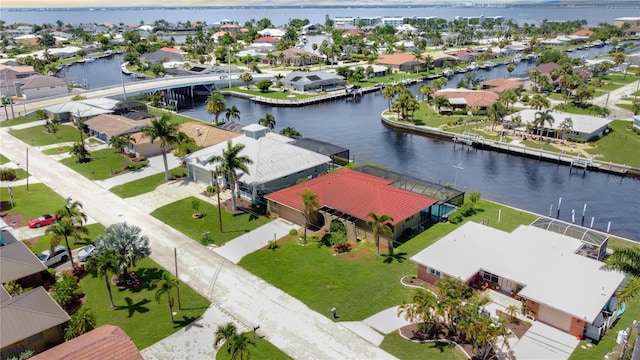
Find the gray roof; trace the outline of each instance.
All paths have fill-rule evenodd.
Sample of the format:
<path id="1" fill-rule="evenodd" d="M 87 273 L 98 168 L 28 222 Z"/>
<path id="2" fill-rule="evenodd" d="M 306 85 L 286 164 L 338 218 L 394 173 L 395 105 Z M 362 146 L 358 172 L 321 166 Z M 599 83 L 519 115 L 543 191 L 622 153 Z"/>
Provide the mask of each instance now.
<path id="1" fill-rule="evenodd" d="M 50 296 L 43 287 L 39 287 L 28 292 L 17 295 L 8 299 L 3 299 L 0 305 L 0 317 L 2 320 L 0 323 L 0 349 L 46 330 L 62 324 L 70 320 L 69 316 Z"/>
<path id="2" fill-rule="evenodd" d="M 17 242 L 0 247 L 0 283 L 4 283 L 8 281 L 15 280 L 46 270 L 46 268 L 24 243 L 20 242 Z"/>
<path id="3" fill-rule="evenodd" d="M 344 80 L 344 77 L 336 74 L 324 72 L 316 71 L 318 72 L 311 72 L 295 71 L 290 73 L 285 77 L 284 82 L 305 83 L 312 83 L 318 81 L 331 79 L 335 79 Z"/>
<path id="4" fill-rule="evenodd" d="M 166 62 L 171 61 L 182 61 L 182 55 L 171 52 L 162 50 L 157 50 L 157 51 L 150 53 L 142 55 L 139 59 L 143 62 L 148 61 L 154 63 Z"/>
<path id="5" fill-rule="evenodd" d="M 37 75 L 33 75 L 21 80 L 22 85 L 21 86 L 22 89 L 28 89 L 45 88 L 57 86 L 66 86 L 66 81 L 56 77 L 51 76 Z"/>

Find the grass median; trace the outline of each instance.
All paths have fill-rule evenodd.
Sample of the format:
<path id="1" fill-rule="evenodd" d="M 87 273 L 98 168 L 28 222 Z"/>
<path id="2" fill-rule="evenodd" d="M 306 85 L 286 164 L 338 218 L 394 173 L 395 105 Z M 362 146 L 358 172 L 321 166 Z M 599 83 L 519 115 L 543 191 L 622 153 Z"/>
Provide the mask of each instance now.
<path id="1" fill-rule="evenodd" d="M 165 182 L 165 173 L 163 172 L 122 184 L 112 187 L 110 191 L 122 198 L 127 198 L 147 193 L 152 191 Z M 171 178 L 180 178 L 186 176 L 186 168 L 178 168 L 170 169 L 170 174 Z"/>
<path id="2" fill-rule="evenodd" d="M 246 332 L 245 335 L 255 343 L 255 346 L 248 346 L 249 351 L 252 359 L 259 359 L 280 360 L 291 359 L 291 357 L 273 345 L 262 337 L 254 337 L 253 332 Z M 216 354 L 215 360 L 228 360 L 233 359 L 226 349 L 227 344 L 223 343 L 219 348 Z"/>

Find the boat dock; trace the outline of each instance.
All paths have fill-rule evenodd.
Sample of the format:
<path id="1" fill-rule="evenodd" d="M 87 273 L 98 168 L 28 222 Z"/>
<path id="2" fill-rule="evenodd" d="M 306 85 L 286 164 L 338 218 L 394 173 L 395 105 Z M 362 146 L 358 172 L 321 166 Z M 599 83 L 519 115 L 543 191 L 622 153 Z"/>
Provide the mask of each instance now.
<path id="1" fill-rule="evenodd" d="M 351 89 L 343 89 L 324 94 L 303 99 L 276 99 L 262 96 L 258 96 L 230 91 L 221 90 L 222 93 L 251 100 L 251 101 L 262 104 L 281 107 L 299 107 L 345 98 L 353 98 L 368 93 L 381 91 L 382 87 L 374 86 L 374 87 Z"/>

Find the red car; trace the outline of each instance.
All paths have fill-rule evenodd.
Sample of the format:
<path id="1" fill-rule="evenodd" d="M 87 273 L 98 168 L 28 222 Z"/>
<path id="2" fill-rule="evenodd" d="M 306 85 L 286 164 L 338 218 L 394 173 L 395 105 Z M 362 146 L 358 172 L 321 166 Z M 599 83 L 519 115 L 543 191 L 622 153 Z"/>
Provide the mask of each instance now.
<path id="1" fill-rule="evenodd" d="M 55 216 L 47 214 L 43 215 L 42 215 L 35 219 L 32 219 L 28 224 L 29 228 L 38 228 L 44 226 L 46 226 L 52 224 L 56 220 Z"/>

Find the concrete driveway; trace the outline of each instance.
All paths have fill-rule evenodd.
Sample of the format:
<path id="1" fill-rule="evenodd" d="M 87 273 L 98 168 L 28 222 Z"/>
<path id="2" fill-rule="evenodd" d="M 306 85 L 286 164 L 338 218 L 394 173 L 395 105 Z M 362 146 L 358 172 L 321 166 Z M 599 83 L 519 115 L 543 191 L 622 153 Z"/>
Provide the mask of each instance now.
<path id="1" fill-rule="evenodd" d="M 535 321 L 525 334 L 516 344 L 512 346 L 512 350 L 517 360 L 567 360 L 580 341 L 576 337 L 538 321 Z"/>

